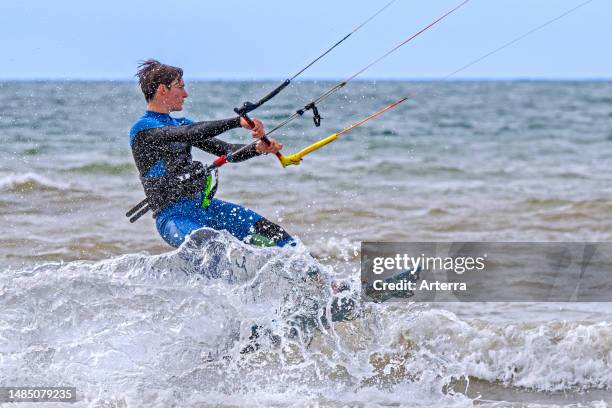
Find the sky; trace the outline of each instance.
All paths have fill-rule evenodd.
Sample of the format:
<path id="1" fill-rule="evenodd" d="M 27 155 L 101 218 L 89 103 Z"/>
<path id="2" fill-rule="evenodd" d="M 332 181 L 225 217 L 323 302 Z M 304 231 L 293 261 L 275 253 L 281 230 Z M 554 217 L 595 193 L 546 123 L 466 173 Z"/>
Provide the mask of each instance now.
<path id="1" fill-rule="evenodd" d="M 0 80 L 25 79 L 99 79 L 132 80 L 139 60 L 152 58 L 183 68 L 187 79 L 255 80 L 282 79 L 293 75 L 314 58 L 386 4 L 389 0 L 317 0 L 297 1 L 181 0 L 172 2 L 153 0 L 106 0 L 102 2 L 75 0 L 4 0 L 0 6 L 0 35 L 3 40 Z M 579 4 L 585 0 L 471 0 L 465 6 L 361 75 L 360 79 L 439 79 L 507 42 Z M 454 76 L 458 79 L 509 79 L 518 78 L 541 79 L 612 79 L 612 0 L 594 0 L 560 20 Z M 459 3 L 459 0 L 396 0 L 393 4 L 326 57 L 303 74 L 300 79 L 343 79 L 353 74 Z"/>

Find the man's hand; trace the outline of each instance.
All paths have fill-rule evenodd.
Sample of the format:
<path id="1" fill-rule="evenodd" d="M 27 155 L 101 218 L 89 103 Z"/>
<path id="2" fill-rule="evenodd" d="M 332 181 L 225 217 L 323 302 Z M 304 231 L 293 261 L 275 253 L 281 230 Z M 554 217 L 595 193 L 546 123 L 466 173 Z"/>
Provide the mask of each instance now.
<path id="1" fill-rule="evenodd" d="M 265 131 L 263 123 L 258 119 L 256 118 L 251 118 L 251 119 L 255 126 L 254 127 L 249 124 L 243 117 L 240 117 L 240 124 L 243 128 L 248 129 L 253 131 L 252 136 L 254 138 L 260 138 L 264 136 L 265 135 Z"/>
<path id="2" fill-rule="evenodd" d="M 276 153 L 283 148 L 283 145 L 275 140 L 276 139 L 268 138 L 270 142 L 270 144 L 269 145 L 263 141 L 260 140 L 256 145 L 255 147 L 257 152 L 260 153 Z"/>
<path id="3" fill-rule="evenodd" d="M 240 123 L 242 127 L 253 131 L 252 137 L 258 139 L 265 136 L 265 131 L 263 123 L 259 119 L 255 118 L 250 118 L 255 125 L 253 128 L 242 116 L 240 119 Z M 270 144 L 265 143 L 267 142 L 261 141 L 257 142 L 255 148 L 258 153 L 276 153 L 283 148 L 282 144 L 271 138 L 269 138 Z"/>

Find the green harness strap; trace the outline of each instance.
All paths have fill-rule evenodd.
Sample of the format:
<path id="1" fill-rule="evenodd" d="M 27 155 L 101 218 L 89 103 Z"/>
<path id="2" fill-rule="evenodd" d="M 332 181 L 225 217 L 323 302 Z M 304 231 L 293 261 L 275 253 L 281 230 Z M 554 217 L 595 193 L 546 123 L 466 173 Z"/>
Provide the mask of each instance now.
<path id="1" fill-rule="evenodd" d="M 212 199 L 212 195 L 211 193 L 213 188 L 212 181 L 213 177 L 210 173 L 206 178 L 206 179 L 203 191 L 202 200 L 202 205 L 201 203 L 202 208 L 206 209 L 211 203 Z"/>

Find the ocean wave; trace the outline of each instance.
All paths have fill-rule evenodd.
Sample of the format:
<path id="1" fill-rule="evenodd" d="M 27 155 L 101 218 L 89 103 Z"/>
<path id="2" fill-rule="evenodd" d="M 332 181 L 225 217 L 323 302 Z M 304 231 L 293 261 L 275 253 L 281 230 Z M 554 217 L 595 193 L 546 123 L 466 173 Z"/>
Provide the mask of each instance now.
<path id="1" fill-rule="evenodd" d="M 559 321 L 539 322 L 494 323 L 476 320 L 472 321 L 461 320 L 451 313 L 441 310 L 431 310 L 422 314 L 407 327 L 402 328 L 402 344 L 411 344 L 422 352 L 431 353 L 444 361 L 443 365 L 448 374 L 459 377 L 467 376 L 492 382 L 499 382 L 506 386 L 522 387 L 542 391 L 571 391 L 593 389 L 612 389 L 612 324 L 605 322 L 569 322 Z"/>
<path id="2" fill-rule="evenodd" d="M 368 165 L 357 164 L 351 166 L 351 171 L 356 174 L 363 173 L 367 173 L 379 176 L 387 176 L 397 174 L 408 174 L 412 177 L 448 176 L 461 176 L 467 172 L 463 169 L 455 166 L 436 165 L 428 163 L 427 164 L 409 165 L 395 161 L 391 161 L 387 159 L 381 160 L 374 160 Z"/>
<path id="3" fill-rule="evenodd" d="M 29 172 L 23 174 L 15 175 L 11 175 L 0 178 L 0 189 L 16 193 L 42 192 L 49 191 L 57 191 L 70 190 L 73 188 L 70 184 L 50 179 L 44 176 L 34 173 Z"/>
<path id="4" fill-rule="evenodd" d="M 398 136 L 396 135 L 400 134 L 392 129 L 377 128 L 377 129 L 370 130 L 370 136 Z"/>
<path id="5" fill-rule="evenodd" d="M 0 370 L 6 383 L 69 384 L 76 386 L 82 398 L 78 407 L 108 399 L 126 405 L 169 406 L 200 406 L 203 402 L 245 406 L 294 405 L 295 401 L 307 401 L 336 406 L 367 405 L 372 401 L 396 406 L 472 406 L 472 400 L 459 392 L 447 391 L 453 379 L 471 377 L 510 385 L 545 390 L 612 387 L 609 358 L 612 329 L 609 324 L 547 322 L 539 324 L 500 324 L 462 320 L 453 314 L 421 304 L 380 305 L 360 302 L 352 289 L 333 293 L 331 282 L 338 278 L 333 270 L 318 263 L 301 244 L 296 248 L 257 248 L 243 244 L 225 233 L 204 229 L 197 232 L 179 249 L 162 255 L 132 254 L 97 262 L 80 261 L 48 264 L 0 273 Z M 337 306 L 343 302 L 353 302 L 339 320 Z M 338 241 L 336 247 L 354 250 L 352 242 Z M 356 278 L 348 286 L 357 288 Z"/>
<path id="6" fill-rule="evenodd" d="M 350 240 L 344 237 L 333 237 L 321 236 L 310 245 L 310 249 L 317 258 L 323 261 L 342 261 L 347 262 L 358 258 L 360 253 L 360 242 Z"/>
<path id="7" fill-rule="evenodd" d="M 153 389 L 162 390 L 170 386 L 182 389 L 183 381 L 200 379 L 200 369 L 212 374 L 219 364 L 222 370 L 231 360 L 237 363 L 219 377 L 207 378 L 196 388 L 202 392 L 210 388 L 240 386 L 232 378 L 232 370 L 244 363 L 244 351 L 282 354 L 280 347 L 305 347 L 316 332 L 329 330 L 333 305 L 329 271 L 318 263 L 300 246 L 296 249 L 257 248 L 245 245 L 224 233 L 200 229 L 179 250 L 156 256 L 134 254 L 97 262 L 82 261 L 46 264 L 18 271 L 4 271 L 0 276 L 0 349 L 3 357 L 0 364 L 3 379 L 12 383 L 74 383 L 92 398 L 100 393 L 100 389 L 93 390 L 91 384 L 104 383 L 111 393 L 128 394 L 135 379 L 148 383 Z M 250 363 L 246 368 L 257 371 L 257 364 Z"/>
<path id="8" fill-rule="evenodd" d="M 77 173 L 86 174 L 98 174 L 117 175 L 128 174 L 136 171 L 135 167 L 133 163 L 120 163 L 116 164 L 104 162 L 95 162 L 84 165 L 75 167 L 68 168 L 68 171 Z"/>
<path id="9" fill-rule="evenodd" d="M 437 208 L 432 208 L 426 211 L 428 216 L 437 217 L 441 217 L 446 216 L 450 214 L 450 212 L 445 209 L 435 207 Z"/>
<path id="10" fill-rule="evenodd" d="M 557 198 L 530 198 L 521 202 L 521 204 L 537 209 L 544 209 L 561 208 L 565 210 L 570 210 L 575 212 L 579 215 L 584 216 L 588 215 L 591 216 L 595 213 L 600 212 L 606 214 L 612 213 L 612 201 L 606 199 L 600 198 L 589 200 L 573 200 Z"/>
<path id="11" fill-rule="evenodd" d="M 446 122 L 439 122 L 435 125 L 441 128 L 453 128 L 468 129 L 472 129 L 473 125 L 469 122 L 454 121 L 450 121 Z"/>
<path id="12" fill-rule="evenodd" d="M 601 104 L 608 105 L 612 104 L 612 97 L 606 96 L 598 96 L 600 97 L 594 96 L 590 96 L 590 95 L 583 98 L 584 101 L 589 104 Z"/>
<path id="13" fill-rule="evenodd" d="M 566 199 L 554 198 L 530 198 L 522 202 L 529 206 L 540 207 L 544 208 L 561 206 L 568 205 L 572 203 L 572 201 Z"/>
<path id="14" fill-rule="evenodd" d="M 33 156 L 38 155 L 44 152 L 50 148 L 48 147 L 50 146 L 37 144 L 35 146 L 28 148 L 23 151 L 23 154 L 29 156 Z"/>

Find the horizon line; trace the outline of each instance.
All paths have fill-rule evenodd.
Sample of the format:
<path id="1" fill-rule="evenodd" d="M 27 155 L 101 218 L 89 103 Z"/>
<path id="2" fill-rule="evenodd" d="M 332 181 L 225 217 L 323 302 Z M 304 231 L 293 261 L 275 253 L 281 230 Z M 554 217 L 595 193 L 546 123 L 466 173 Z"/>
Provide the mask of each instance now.
<path id="1" fill-rule="evenodd" d="M 352 81 L 359 82 L 375 82 L 379 81 L 398 82 L 402 81 L 409 82 L 460 82 L 493 81 L 549 81 L 547 82 L 557 81 L 561 82 L 570 81 L 591 82 L 612 81 L 612 76 L 608 77 L 600 76 L 586 77 L 554 77 L 532 76 L 518 76 L 514 77 L 461 77 L 453 78 L 421 77 L 385 77 L 357 78 Z M 16 77 L 8 77 L 6 78 L 0 78 L 0 82 L 127 82 L 134 83 L 138 82 L 136 78 L 118 77 L 26 77 L 22 78 Z M 212 77 L 192 77 L 186 76 L 185 80 L 191 82 L 278 82 L 286 80 L 283 78 L 274 77 L 264 78 L 234 78 Z M 331 77 L 326 77 L 322 78 L 314 78 L 296 79 L 291 82 L 337 82 L 344 79 Z"/>

